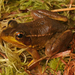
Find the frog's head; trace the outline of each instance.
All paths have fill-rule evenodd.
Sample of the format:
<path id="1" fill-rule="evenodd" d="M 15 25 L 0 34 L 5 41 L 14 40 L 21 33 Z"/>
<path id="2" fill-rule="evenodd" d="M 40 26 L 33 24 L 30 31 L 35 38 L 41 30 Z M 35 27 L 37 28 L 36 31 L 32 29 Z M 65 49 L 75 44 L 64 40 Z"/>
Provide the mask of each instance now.
<path id="1" fill-rule="evenodd" d="M 25 31 L 23 30 L 26 30 L 22 28 L 24 27 L 21 27 L 25 25 L 20 26 L 22 25 L 19 25 L 16 21 L 12 20 L 11 20 L 8 22 L 8 27 L 4 30 L 3 30 L 1 34 L 1 38 L 5 41 L 10 43 L 20 48 L 24 48 L 30 46 L 31 42 L 31 41 L 30 37 L 26 37 Z"/>

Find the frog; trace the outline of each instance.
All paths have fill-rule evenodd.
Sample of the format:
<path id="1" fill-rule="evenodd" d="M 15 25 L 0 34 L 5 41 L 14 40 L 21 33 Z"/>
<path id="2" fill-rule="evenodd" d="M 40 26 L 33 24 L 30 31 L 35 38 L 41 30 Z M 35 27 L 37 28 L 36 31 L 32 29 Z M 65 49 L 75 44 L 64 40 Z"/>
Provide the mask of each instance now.
<path id="1" fill-rule="evenodd" d="M 50 57 L 56 54 L 57 53 L 65 51 L 71 41 L 73 37 L 73 33 L 72 32 L 68 27 L 68 26 L 61 23 L 60 21 L 62 21 L 66 22 L 68 20 L 67 17 L 59 15 L 59 14 L 51 12 L 51 11 L 39 9 L 37 10 L 32 10 L 31 13 L 32 17 L 33 15 L 34 20 L 30 22 L 24 23 L 18 23 L 18 22 L 14 20 L 10 20 L 8 23 L 8 24 L 7 28 L 2 31 L 1 34 L 1 38 L 5 41 L 10 43 L 15 46 L 19 48 L 27 48 L 26 50 L 33 58 L 33 60 L 27 65 L 29 70 L 30 69 L 31 69 L 37 66 L 37 63 L 36 65 L 32 65 L 32 63 L 36 62 L 39 58 L 40 60 L 40 54 L 39 56 L 38 50 L 42 50 L 40 49 L 45 48 L 45 55 L 49 57 Z"/>

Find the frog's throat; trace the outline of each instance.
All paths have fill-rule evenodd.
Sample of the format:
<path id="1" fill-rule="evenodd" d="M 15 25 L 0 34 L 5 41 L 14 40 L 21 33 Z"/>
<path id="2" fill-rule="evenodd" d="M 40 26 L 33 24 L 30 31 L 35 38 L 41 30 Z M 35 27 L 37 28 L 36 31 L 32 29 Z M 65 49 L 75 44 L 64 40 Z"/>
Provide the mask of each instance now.
<path id="1" fill-rule="evenodd" d="M 10 36 L 2 36 L 1 38 L 5 41 L 10 43 L 17 47 L 22 48 L 26 48 L 27 46 L 21 42 L 17 41 L 14 37 Z"/>

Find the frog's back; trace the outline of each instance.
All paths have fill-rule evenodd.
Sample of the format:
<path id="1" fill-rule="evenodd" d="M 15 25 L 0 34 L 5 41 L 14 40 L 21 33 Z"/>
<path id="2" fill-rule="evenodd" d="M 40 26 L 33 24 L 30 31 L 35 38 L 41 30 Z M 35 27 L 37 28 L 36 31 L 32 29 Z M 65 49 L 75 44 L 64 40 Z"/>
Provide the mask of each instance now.
<path id="1" fill-rule="evenodd" d="M 46 43 L 55 33 L 59 33 L 62 32 L 68 28 L 64 25 L 63 25 L 59 22 L 55 20 L 51 19 L 47 17 L 45 18 L 41 18 L 29 23 L 25 23 L 25 26 L 21 26 L 23 27 L 22 30 L 23 28 L 25 32 L 27 37 L 30 37 L 32 42 L 31 44 L 35 47 L 39 46 L 37 47 L 43 47 Z"/>

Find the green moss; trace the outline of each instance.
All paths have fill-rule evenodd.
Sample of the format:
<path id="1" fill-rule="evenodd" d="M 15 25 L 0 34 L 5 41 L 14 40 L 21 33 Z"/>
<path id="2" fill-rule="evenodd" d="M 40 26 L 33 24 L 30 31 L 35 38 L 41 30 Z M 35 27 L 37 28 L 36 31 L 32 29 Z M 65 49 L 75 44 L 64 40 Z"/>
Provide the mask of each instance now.
<path id="1" fill-rule="evenodd" d="M 56 70 L 56 71 L 61 71 L 62 74 L 64 70 L 64 64 L 61 61 L 59 62 L 60 58 L 55 58 L 51 60 L 48 62 L 48 65 L 49 67 L 52 68 L 52 69 L 50 69 L 50 71 L 51 73 L 54 74 L 54 71 L 53 70 Z M 58 65 L 58 67 L 57 66 Z M 59 63 L 59 64 L 58 63 Z M 57 69 L 56 69 L 57 68 Z M 53 69 L 53 70 L 52 70 Z"/>
<path id="2" fill-rule="evenodd" d="M 29 75 L 25 72 L 19 72 L 15 70 L 12 66 L 8 66 L 10 67 L 3 67 L 2 69 L 2 73 L 0 73 L 0 75 Z"/>

